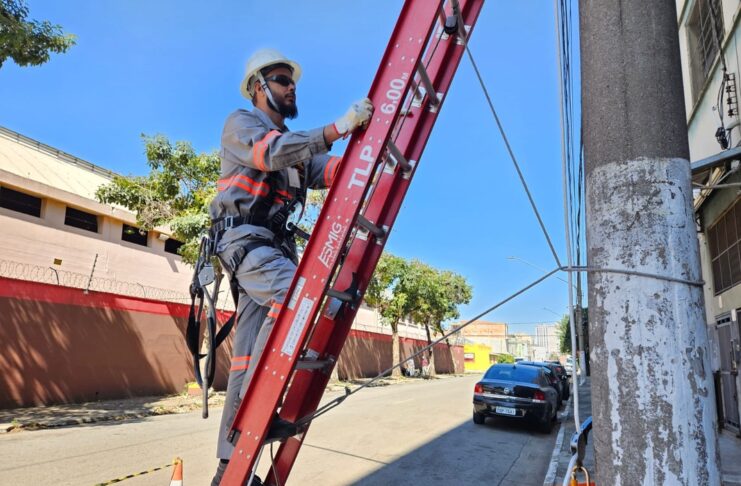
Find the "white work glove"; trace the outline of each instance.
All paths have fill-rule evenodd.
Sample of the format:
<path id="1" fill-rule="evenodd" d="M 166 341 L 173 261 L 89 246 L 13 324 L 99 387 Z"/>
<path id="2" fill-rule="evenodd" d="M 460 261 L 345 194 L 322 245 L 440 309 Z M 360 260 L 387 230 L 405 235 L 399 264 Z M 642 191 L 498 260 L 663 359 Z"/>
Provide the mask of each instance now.
<path id="1" fill-rule="evenodd" d="M 344 137 L 347 136 L 360 126 L 366 124 L 372 115 L 374 109 L 370 99 L 365 98 L 352 104 L 346 113 L 334 123 L 334 127 L 338 134 Z"/>

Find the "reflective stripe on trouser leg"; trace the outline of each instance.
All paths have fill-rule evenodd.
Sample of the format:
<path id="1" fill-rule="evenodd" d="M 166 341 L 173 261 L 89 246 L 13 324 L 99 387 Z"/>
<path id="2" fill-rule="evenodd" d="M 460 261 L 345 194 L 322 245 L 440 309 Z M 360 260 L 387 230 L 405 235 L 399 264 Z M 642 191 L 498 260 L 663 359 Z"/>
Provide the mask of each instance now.
<path id="1" fill-rule="evenodd" d="M 240 295 L 238 305 L 238 319 L 232 347 L 232 357 L 224 406 L 220 424 L 217 448 L 217 456 L 221 459 L 229 459 L 234 448 L 226 439 L 240 401 L 239 392 L 253 352 L 254 345 L 260 326 L 264 320 L 270 308 L 260 306 L 249 298 L 249 296 L 240 289 Z"/>
<path id="2" fill-rule="evenodd" d="M 230 457 L 234 446 L 225 440 L 233 418 L 244 394 L 277 316 L 276 307 L 271 310 L 271 305 L 283 302 L 296 270 L 295 264 L 276 248 L 266 246 L 255 249 L 246 256 L 238 268 L 235 276 L 239 284 L 240 292 L 244 292 L 247 301 L 244 311 L 244 319 L 239 315 L 237 333 L 244 323 L 256 332 L 251 342 L 249 366 L 246 370 L 234 370 L 230 375 L 224 414 L 227 415 L 227 409 L 231 410 L 230 416 L 221 420 L 226 425 L 221 428 L 217 453 L 218 457 L 226 459 Z M 232 407 L 228 407 L 230 387 L 236 387 L 239 391 Z M 232 375 L 240 374 L 240 378 L 232 380 Z M 240 311 L 244 299 L 240 297 Z M 241 356 L 235 352 L 233 356 Z"/>

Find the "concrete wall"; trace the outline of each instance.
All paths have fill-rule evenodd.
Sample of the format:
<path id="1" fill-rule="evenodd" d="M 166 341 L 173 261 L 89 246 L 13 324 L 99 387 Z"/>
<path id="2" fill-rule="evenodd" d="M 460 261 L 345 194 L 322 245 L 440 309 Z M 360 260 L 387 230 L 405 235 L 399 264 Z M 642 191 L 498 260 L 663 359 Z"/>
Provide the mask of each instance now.
<path id="1" fill-rule="evenodd" d="M 185 305 L 166 303 L 93 292 L 86 295 L 81 290 L 2 278 L 0 282 L 0 313 L 3 317 L 0 338 L 4 348 L 0 356 L 0 408 L 45 404 L 79 402 L 132 396 L 153 395 L 179 392 L 187 382 L 193 380 L 189 355 L 184 340 L 188 309 Z M 222 377 L 228 371 L 227 347 L 219 354 L 218 368 Z"/>
<path id="2" fill-rule="evenodd" d="M 192 361 L 184 339 L 189 308 L 185 305 L 96 292 L 85 293 L 79 289 L 4 278 L 0 278 L 0 343 L 4 344 L 0 358 L 0 408 L 62 403 L 71 403 L 136 396 L 168 394 L 182 391 L 187 382 L 193 381 Z M 339 360 L 339 370 L 341 378 L 356 378 L 374 376 L 391 365 L 391 337 L 387 335 L 353 330 Z M 437 373 L 463 372 L 463 347 L 441 344 L 434 349 Z M 215 389 L 225 389 L 229 366 L 230 344 L 229 340 L 219 349 Z M 426 345 L 423 340 L 402 338 L 402 355 L 406 356 Z"/>
<path id="3" fill-rule="evenodd" d="M 179 256 L 164 252 L 164 242 L 150 233 L 148 248 L 120 240 L 123 221 L 99 215 L 99 232 L 95 233 L 64 225 L 66 204 L 48 198 L 43 201 L 41 219 L 36 217 L 0 208 L 0 226 L 3 230 L 0 234 L 0 260 L 9 261 L 87 275 L 91 274 L 95 261 L 94 277 L 138 284 L 147 287 L 166 289 L 187 296 L 192 270 L 184 264 Z M 54 265 L 54 259 L 61 259 L 61 265 Z M 18 278 L 31 278 L 19 274 Z"/>

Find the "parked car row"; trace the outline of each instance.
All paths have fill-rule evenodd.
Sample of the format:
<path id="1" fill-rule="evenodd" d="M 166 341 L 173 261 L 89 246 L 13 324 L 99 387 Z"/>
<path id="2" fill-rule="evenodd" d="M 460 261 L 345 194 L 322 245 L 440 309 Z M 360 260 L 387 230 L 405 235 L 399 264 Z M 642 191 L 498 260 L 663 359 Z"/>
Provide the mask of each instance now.
<path id="1" fill-rule="evenodd" d="M 513 364 L 495 364 L 488 369 L 481 380 L 475 384 L 473 402 L 473 421 L 477 424 L 483 424 L 487 416 L 505 416 L 535 421 L 543 432 L 549 433 L 563 401 L 568 399 L 570 386 L 566 370 L 560 364 L 549 362 L 529 362 L 521 361 Z"/>

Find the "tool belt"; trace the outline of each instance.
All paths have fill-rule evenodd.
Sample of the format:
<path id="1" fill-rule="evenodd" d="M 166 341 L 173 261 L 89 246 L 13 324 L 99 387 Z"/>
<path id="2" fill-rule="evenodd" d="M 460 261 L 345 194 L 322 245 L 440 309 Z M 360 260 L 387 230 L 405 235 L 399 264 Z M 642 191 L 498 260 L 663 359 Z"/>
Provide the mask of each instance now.
<path id="1" fill-rule="evenodd" d="M 203 392 L 203 417 L 208 418 L 208 407 L 207 403 L 208 389 L 214 381 L 216 359 L 215 354 L 217 349 L 230 333 L 235 323 L 237 311 L 217 330 L 218 319 L 215 305 L 224 274 L 214 268 L 214 258 L 218 257 L 222 265 L 229 273 L 229 282 L 236 310 L 239 301 L 238 285 L 235 275 L 237 269 L 248 253 L 264 246 L 272 246 L 282 251 L 286 257 L 297 263 L 297 258 L 293 236 L 297 235 L 308 240 L 310 235 L 288 220 L 297 202 L 284 205 L 269 221 L 251 216 L 229 216 L 214 220 L 208 234 L 202 237 L 199 254 L 190 288 L 191 301 L 186 336 L 186 341 L 193 358 L 194 372 L 196 380 Z M 236 249 L 227 253 L 224 258 L 217 254 L 218 243 L 226 230 L 245 224 L 265 227 L 274 233 L 274 239 L 256 239 L 234 242 Z M 205 337 L 208 351 L 204 354 L 200 352 L 201 338 L 201 325 L 205 304 L 207 304 L 207 325 Z M 205 358 L 205 373 L 201 372 L 200 361 Z M 214 283 L 211 293 L 206 287 Z"/>

